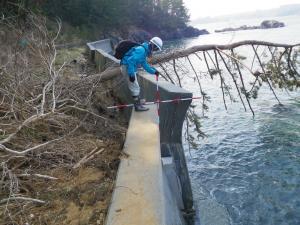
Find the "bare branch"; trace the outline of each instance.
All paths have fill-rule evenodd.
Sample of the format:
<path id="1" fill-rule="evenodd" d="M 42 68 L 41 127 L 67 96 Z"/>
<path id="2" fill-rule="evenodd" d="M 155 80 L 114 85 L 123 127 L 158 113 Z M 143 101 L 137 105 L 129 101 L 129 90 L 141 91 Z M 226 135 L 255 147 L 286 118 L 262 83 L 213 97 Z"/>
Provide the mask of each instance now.
<path id="1" fill-rule="evenodd" d="M 175 83 L 171 77 L 171 76 L 168 72 L 166 68 L 164 67 L 162 63 L 159 63 L 160 68 L 162 69 L 168 78 L 169 80 L 172 84 L 176 84 Z"/>
<path id="2" fill-rule="evenodd" d="M 260 57 L 258 55 L 257 51 L 252 44 L 252 48 L 255 53 L 256 57 L 257 58 L 263 72 L 265 76 L 267 82 L 270 88 L 273 93 L 279 104 L 281 104 L 281 103 L 278 98 L 273 88 L 272 87 L 272 86 L 267 76 L 267 74 L 261 61 Z"/>
<path id="3" fill-rule="evenodd" d="M 42 200 L 32 198 L 26 197 L 9 197 L 11 198 L 7 198 L 0 200 L 0 204 L 6 203 L 6 204 L 10 202 L 8 201 L 20 201 L 18 200 L 25 201 L 29 201 L 42 204 L 45 204 L 46 202 Z"/>
<path id="4" fill-rule="evenodd" d="M 225 61 L 224 57 L 221 54 L 219 50 L 218 53 L 222 60 L 227 70 L 231 76 L 234 83 L 236 87 L 236 89 L 238 93 L 240 99 L 242 103 L 245 110 L 246 112 L 246 107 L 243 100 L 240 92 L 240 88 L 239 88 L 235 77 L 231 70 L 228 66 L 226 62 Z"/>
<path id="5" fill-rule="evenodd" d="M 197 73 L 192 63 L 189 58 L 188 56 L 187 58 L 189 63 L 194 73 L 198 83 L 198 87 L 199 86 L 202 99 L 202 114 L 204 117 L 204 109 L 205 101 L 204 92 L 203 92 L 201 83 Z"/>
<path id="6" fill-rule="evenodd" d="M 38 115 L 34 115 L 30 117 L 23 122 L 22 123 L 17 129 L 14 133 L 11 134 L 6 138 L 0 141 L 0 145 L 4 145 L 2 144 L 9 142 L 22 128 L 33 122 L 43 118 L 51 114 L 52 113 L 45 113 L 47 114 Z"/>
<path id="7" fill-rule="evenodd" d="M 215 62 L 212 57 L 209 53 L 208 51 L 207 54 L 209 57 L 209 58 L 214 66 L 215 68 L 215 73 L 219 75 L 220 80 L 220 84 L 221 88 L 223 101 L 225 109 L 227 110 L 226 100 L 225 97 L 224 86 L 226 86 L 226 83 L 225 85 L 224 79 L 221 73 L 221 71 L 219 67 L 218 60 L 214 51 L 215 58 Z M 207 62 L 206 58 L 205 61 Z M 212 77 L 212 72 L 211 75 Z M 205 57 L 205 54 L 204 55 Z M 208 66 L 208 63 L 207 64 Z"/>
<path id="8" fill-rule="evenodd" d="M 105 149 L 103 148 L 99 150 L 98 151 L 98 147 L 97 147 L 93 149 L 90 153 L 85 156 L 73 166 L 73 170 L 74 169 L 78 168 L 90 160 L 94 158 L 97 154 L 101 154 Z"/>
<path id="9" fill-rule="evenodd" d="M 182 87 L 181 80 L 178 73 L 176 67 L 176 63 L 174 58 L 173 61 L 173 69 L 175 74 L 177 78 L 177 80 L 179 84 L 180 87 Z"/>
<path id="10" fill-rule="evenodd" d="M 203 54 L 207 69 L 209 74 L 211 78 L 212 80 L 213 78 L 213 76 L 210 68 L 206 57 L 205 51 L 203 51 Z"/>
<path id="11" fill-rule="evenodd" d="M 18 174 L 17 177 L 35 177 L 47 179 L 52 180 L 58 180 L 58 178 L 46 175 L 38 174 L 37 173 L 33 174 L 29 174 L 25 173 L 27 174 Z"/>
<path id="12" fill-rule="evenodd" d="M 82 123 L 85 119 L 71 131 L 67 134 L 63 136 L 49 141 L 35 146 L 22 151 L 18 151 L 8 148 L 2 144 L 0 142 L 0 149 L 9 153 L 19 155 L 23 155 L 27 154 L 27 153 L 38 149 L 45 146 L 61 140 L 65 138 L 75 132 L 82 124 Z"/>
<path id="13" fill-rule="evenodd" d="M 234 62 L 236 66 L 236 68 L 239 74 L 242 85 L 244 90 L 243 92 L 245 96 L 249 107 L 254 117 L 254 115 L 255 115 L 250 102 L 249 97 L 247 94 L 247 90 L 245 86 L 241 70 L 240 69 L 238 62 L 235 59 Z M 231 50 L 231 52 L 234 59 L 235 57 L 235 55 L 233 50 Z"/>

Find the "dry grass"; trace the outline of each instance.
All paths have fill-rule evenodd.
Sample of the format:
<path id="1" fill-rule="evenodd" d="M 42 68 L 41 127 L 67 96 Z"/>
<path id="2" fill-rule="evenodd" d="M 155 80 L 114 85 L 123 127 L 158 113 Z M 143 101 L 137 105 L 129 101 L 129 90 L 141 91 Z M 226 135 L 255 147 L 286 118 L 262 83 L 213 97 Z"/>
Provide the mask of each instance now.
<path id="1" fill-rule="evenodd" d="M 1 80 L 0 87 L 0 224 L 103 224 L 112 191 L 123 143 L 125 138 L 126 122 L 121 115 L 116 115 L 106 112 L 102 104 L 113 102 L 115 98 L 110 90 L 110 85 L 103 83 L 96 79 L 89 79 L 89 75 L 96 73 L 93 66 L 88 61 L 83 48 L 57 51 L 55 47 L 55 36 L 60 33 L 47 32 L 44 19 L 33 16 L 30 20 L 26 21 L 22 29 L 14 26 L 13 21 L 5 21 L 4 25 L 0 25 L 5 32 L 0 33 L 1 44 L 0 67 Z M 81 159 L 88 155 L 88 159 L 82 163 Z M 80 161 L 79 168 L 73 168 Z"/>

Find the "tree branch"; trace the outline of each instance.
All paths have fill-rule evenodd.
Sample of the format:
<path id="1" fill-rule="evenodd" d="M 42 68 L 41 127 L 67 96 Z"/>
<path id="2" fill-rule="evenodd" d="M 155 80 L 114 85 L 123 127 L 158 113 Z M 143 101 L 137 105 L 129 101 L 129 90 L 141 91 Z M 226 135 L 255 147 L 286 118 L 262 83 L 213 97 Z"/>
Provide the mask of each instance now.
<path id="1" fill-rule="evenodd" d="M 0 204 L 7 203 L 10 201 L 16 201 L 20 200 L 25 201 L 29 201 L 42 204 L 45 204 L 46 202 L 42 200 L 32 198 L 26 197 L 9 197 L 11 198 L 7 198 L 0 200 Z"/>
<path id="2" fill-rule="evenodd" d="M 179 58 L 183 58 L 187 56 L 196 52 L 203 51 L 201 52 L 218 49 L 223 50 L 230 50 L 241 46 L 252 45 L 259 45 L 277 47 L 289 48 L 292 47 L 300 46 L 300 43 L 295 45 L 281 44 L 269 42 L 252 40 L 247 40 L 245 41 L 237 42 L 232 44 L 226 45 L 203 45 L 195 46 L 185 49 L 181 50 L 177 50 L 172 52 L 158 55 L 153 57 L 151 61 L 153 64 L 165 62 L 175 59 Z"/>

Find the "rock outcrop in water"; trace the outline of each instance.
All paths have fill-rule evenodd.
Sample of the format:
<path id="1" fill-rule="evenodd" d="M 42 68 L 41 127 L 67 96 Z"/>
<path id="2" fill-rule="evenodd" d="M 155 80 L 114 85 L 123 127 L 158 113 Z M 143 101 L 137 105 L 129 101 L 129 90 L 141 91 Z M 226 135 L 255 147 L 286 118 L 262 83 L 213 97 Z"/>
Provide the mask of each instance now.
<path id="1" fill-rule="evenodd" d="M 260 26 L 261 29 L 265 29 L 276 28 L 283 27 L 286 25 L 282 22 L 279 22 L 275 20 L 266 20 L 262 22 Z"/>
<path id="2" fill-rule="evenodd" d="M 215 32 L 220 33 L 218 32 L 223 32 L 245 30 L 263 29 L 267 29 L 276 28 L 284 27 L 285 25 L 284 23 L 274 20 L 265 20 L 258 26 L 250 26 L 244 25 L 237 28 L 226 28 L 219 30 L 215 30 Z"/>
<path id="3" fill-rule="evenodd" d="M 176 29 L 170 32 L 171 31 L 162 31 L 160 32 L 161 37 L 162 37 L 167 40 L 179 39 L 183 38 L 198 37 L 199 35 L 208 34 L 210 33 L 208 31 L 204 29 L 200 30 L 191 26 L 186 26 L 188 27 L 180 28 Z"/>

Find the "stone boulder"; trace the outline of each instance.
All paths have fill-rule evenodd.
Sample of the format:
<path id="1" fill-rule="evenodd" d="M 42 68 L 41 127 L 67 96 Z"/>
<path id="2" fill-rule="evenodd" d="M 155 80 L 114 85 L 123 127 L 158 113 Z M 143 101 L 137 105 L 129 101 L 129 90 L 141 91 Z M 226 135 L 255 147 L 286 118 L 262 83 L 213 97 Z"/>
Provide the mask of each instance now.
<path id="1" fill-rule="evenodd" d="M 284 27 L 285 25 L 284 23 L 274 20 L 266 20 L 262 22 L 260 26 L 262 30 L 263 29 L 267 29 L 274 28 Z"/>

